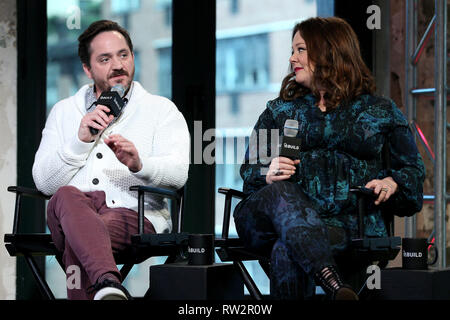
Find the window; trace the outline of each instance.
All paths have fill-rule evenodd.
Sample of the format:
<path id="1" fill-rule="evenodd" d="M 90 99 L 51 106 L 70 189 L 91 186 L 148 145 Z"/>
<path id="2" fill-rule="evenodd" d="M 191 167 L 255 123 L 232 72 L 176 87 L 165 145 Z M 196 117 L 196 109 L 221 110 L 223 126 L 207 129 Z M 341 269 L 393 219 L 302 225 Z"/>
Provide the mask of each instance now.
<path id="1" fill-rule="evenodd" d="M 268 34 L 259 34 L 218 40 L 216 52 L 217 69 L 216 76 L 216 88 L 217 94 L 238 92 L 256 90 L 266 90 L 269 83 L 269 67 Z"/>
<path id="2" fill-rule="evenodd" d="M 139 9 L 140 5 L 140 0 L 111 0 L 111 12 L 115 14 L 119 14 L 128 13 L 136 10 Z"/>
<path id="3" fill-rule="evenodd" d="M 158 9 L 163 11 L 163 16 L 164 24 L 167 26 L 171 26 L 172 24 L 172 0 L 157 0 L 156 3 L 156 5 Z"/>
<path id="4" fill-rule="evenodd" d="M 239 10 L 239 0 L 231 0 L 230 7 L 230 12 L 233 14 L 237 14 Z"/>
<path id="5" fill-rule="evenodd" d="M 158 50 L 159 63 L 158 76 L 159 89 L 158 90 L 159 94 L 168 98 L 171 98 L 171 93 L 172 77 L 170 72 L 172 63 L 172 58 L 171 47 L 165 47 L 167 48 L 162 48 Z"/>

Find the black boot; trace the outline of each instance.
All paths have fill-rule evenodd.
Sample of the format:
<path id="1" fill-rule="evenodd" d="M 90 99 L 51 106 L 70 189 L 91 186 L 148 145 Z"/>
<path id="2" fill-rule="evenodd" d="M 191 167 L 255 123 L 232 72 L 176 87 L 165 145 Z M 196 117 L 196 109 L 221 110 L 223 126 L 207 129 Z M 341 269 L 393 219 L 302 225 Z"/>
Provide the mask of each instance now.
<path id="1" fill-rule="evenodd" d="M 316 283 L 320 285 L 324 290 L 327 294 L 331 296 L 332 300 L 359 300 L 358 296 L 355 292 L 350 286 L 343 284 L 341 279 L 334 266 L 327 266 L 320 271 L 315 274 Z"/>

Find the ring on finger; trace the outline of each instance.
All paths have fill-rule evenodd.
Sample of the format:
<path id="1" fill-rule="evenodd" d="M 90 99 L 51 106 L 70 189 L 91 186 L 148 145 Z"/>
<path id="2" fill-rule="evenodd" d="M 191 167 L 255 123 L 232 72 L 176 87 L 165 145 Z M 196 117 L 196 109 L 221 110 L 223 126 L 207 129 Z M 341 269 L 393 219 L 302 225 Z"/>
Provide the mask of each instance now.
<path id="1" fill-rule="evenodd" d="M 381 191 L 383 191 L 387 193 L 389 190 L 388 188 L 381 188 Z"/>
<path id="2" fill-rule="evenodd" d="M 283 175 L 282 174 L 282 170 L 278 169 L 274 171 L 274 175 L 277 176 Z"/>

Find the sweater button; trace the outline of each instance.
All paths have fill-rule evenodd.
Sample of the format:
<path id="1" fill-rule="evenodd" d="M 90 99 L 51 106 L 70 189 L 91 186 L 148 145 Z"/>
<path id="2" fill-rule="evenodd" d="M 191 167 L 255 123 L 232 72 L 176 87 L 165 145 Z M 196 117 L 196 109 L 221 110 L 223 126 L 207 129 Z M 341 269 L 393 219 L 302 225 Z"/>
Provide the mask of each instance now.
<path id="1" fill-rule="evenodd" d="M 96 156 L 98 159 L 102 159 L 103 156 L 102 153 L 97 153 Z"/>
<path id="2" fill-rule="evenodd" d="M 93 184 L 96 185 L 100 182 L 99 181 L 97 178 L 94 178 L 92 181 Z"/>

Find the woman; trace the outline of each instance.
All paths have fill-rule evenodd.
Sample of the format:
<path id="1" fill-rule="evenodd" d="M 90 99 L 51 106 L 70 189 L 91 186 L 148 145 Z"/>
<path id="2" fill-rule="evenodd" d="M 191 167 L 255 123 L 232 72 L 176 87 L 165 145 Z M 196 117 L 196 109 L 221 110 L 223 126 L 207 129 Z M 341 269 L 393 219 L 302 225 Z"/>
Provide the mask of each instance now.
<path id="1" fill-rule="evenodd" d="M 319 285 L 334 299 L 359 299 L 354 290 L 343 283 L 332 254 L 347 249 L 351 239 L 357 235 L 356 196 L 348 191 L 351 186 L 363 186 L 372 189 L 377 196 L 365 220 L 365 231 L 367 236 L 385 236 L 387 232 L 382 218 L 380 206 L 392 208 L 398 215 L 409 216 L 421 210 L 423 196 L 424 166 L 404 116 L 391 100 L 374 96 L 374 81 L 360 54 L 359 44 L 355 33 L 343 19 L 333 18 L 311 18 L 296 25 L 293 30 L 292 39 L 291 72 L 283 81 L 279 97 L 269 103 L 255 125 L 255 132 L 270 132 L 272 128 L 282 131 L 286 119 L 298 120 L 299 126 L 297 137 L 301 139 L 301 148 L 297 160 L 274 156 L 270 162 L 258 153 L 259 144 L 250 144 L 241 172 L 247 197 L 235 208 L 234 217 L 238 233 L 249 248 L 271 254 L 271 294 L 273 298 L 292 299 L 312 297 L 315 283 Z M 389 143 L 390 170 L 384 169 L 380 154 L 385 143 Z M 269 155 L 277 152 L 268 144 L 264 154 Z"/>

